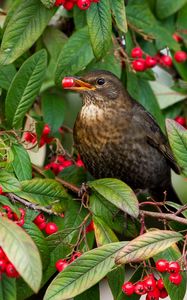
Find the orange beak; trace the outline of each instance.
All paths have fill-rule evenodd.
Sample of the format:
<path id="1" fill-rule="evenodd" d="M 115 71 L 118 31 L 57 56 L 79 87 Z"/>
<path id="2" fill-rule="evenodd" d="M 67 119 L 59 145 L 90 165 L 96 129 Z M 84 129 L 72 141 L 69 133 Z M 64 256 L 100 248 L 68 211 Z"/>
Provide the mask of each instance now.
<path id="1" fill-rule="evenodd" d="M 74 77 L 64 77 L 62 81 L 62 87 L 65 89 L 67 89 L 79 92 L 84 91 L 88 91 L 97 89 L 92 85 L 84 81 Z"/>

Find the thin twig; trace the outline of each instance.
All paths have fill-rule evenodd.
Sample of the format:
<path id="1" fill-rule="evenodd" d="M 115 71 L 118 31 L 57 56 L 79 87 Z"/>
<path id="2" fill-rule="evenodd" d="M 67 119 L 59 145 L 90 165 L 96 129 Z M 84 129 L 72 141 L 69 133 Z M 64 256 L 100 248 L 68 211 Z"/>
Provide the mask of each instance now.
<path id="1" fill-rule="evenodd" d="M 187 225 L 187 219 L 180 217 L 176 216 L 175 214 L 161 213 L 148 211 L 142 210 L 140 210 L 140 213 L 144 213 L 144 215 L 159 219 L 163 219 L 168 220 L 179 222 L 179 223 Z"/>
<path id="2" fill-rule="evenodd" d="M 6 194 L 9 199 L 13 202 L 18 202 L 29 208 L 33 210 L 41 211 L 46 213 L 50 215 L 54 215 L 59 216 L 62 214 L 57 213 L 52 210 L 42 206 L 37 205 L 39 204 L 32 203 L 12 193 L 8 193 Z"/>

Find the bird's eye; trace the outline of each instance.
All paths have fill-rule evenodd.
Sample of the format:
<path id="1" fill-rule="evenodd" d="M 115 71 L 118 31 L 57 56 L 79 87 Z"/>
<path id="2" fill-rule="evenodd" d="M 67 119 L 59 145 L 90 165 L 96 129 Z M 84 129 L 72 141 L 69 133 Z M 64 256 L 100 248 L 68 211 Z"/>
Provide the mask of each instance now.
<path id="1" fill-rule="evenodd" d="M 103 78 L 99 78 L 97 81 L 98 86 L 99 85 L 103 85 L 105 83 L 105 79 Z"/>

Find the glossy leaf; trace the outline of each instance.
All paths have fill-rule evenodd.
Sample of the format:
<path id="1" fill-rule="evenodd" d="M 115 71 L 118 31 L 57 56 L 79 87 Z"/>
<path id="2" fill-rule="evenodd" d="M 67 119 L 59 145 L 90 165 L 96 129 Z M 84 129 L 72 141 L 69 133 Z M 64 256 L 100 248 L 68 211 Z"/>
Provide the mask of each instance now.
<path id="1" fill-rule="evenodd" d="M 172 231 L 164 230 L 155 230 L 148 232 L 130 241 L 118 254 L 116 258 L 116 263 L 119 264 L 124 264 L 132 262 L 137 262 L 145 260 L 151 257 L 168 248 L 175 243 L 181 239 L 182 239 L 182 235 L 180 233 Z"/>
<path id="2" fill-rule="evenodd" d="M 1 170 L 0 175 L 0 185 L 2 188 L 4 193 L 5 192 L 17 192 L 21 190 L 21 185 L 19 181 L 11 174 L 4 170 Z"/>
<path id="3" fill-rule="evenodd" d="M 90 251 L 85 253 L 80 257 L 73 262 L 62 272 L 55 278 L 49 286 L 44 297 L 44 300 L 51 300 L 49 299 L 58 300 L 63 300 L 68 299 L 82 293 L 83 292 L 94 285 L 102 279 L 114 266 L 114 257 L 117 251 L 119 251 L 127 242 L 120 242 L 118 243 L 112 243 Z"/>
<path id="4" fill-rule="evenodd" d="M 126 33 L 127 31 L 127 23 L 125 9 L 125 5 L 123 0 L 110 0 L 111 10 L 112 8 L 112 13 L 114 17 L 117 26 L 122 32 Z"/>
<path id="5" fill-rule="evenodd" d="M 1 65 L 0 68 L 0 87 L 6 90 L 8 90 L 11 83 L 16 73 L 16 69 L 14 65 L 12 64 L 5 66 Z"/>
<path id="6" fill-rule="evenodd" d="M 93 4 L 87 11 L 87 22 L 93 51 L 97 59 L 98 59 L 105 55 L 107 52 L 111 44 L 112 22 L 110 10 L 110 5 L 109 0 L 103 0 L 101 1 Z"/>
<path id="7" fill-rule="evenodd" d="M 96 240 L 98 246 L 102 246 L 106 244 L 114 242 L 118 242 L 118 239 L 115 234 L 110 228 L 103 220 L 98 217 L 94 216 L 93 219 L 94 225 L 94 229 Z"/>
<path id="8" fill-rule="evenodd" d="M 54 13 L 54 10 L 50 10 L 45 7 L 39 0 L 31 0 L 29 1 L 22 1 L 18 6 L 12 15 L 6 27 L 3 37 L 0 53 L 0 60 L 1 64 L 9 64 L 14 61 L 23 54 L 26 50 L 30 48 L 33 44 L 40 36 L 47 25 L 50 19 Z"/>
<path id="9" fill-rule="evenodd" d="M 15 173 L 18 179 L 21 181 L 25 180 L 33 178 L 32 177 L 32 169 L 31 162 L 29 156 L 27 152 L 22 146 L 17 144 L 13 144 L 11 149 L 14 155 L 14 159 L 12 163 Z"/>
<path id="10" fill-rule="evenodd" d="M 169 16 L 173 14 L 178 11 L 178 10 L 182 8 L 183 5 L 187 3 L 187 1 L 185 0 L 176 0 L 178 1 L 168 0 L 163 1 L 161 0 L 157 0 L 156 3 L 156 10 L 157 16 L 161 19 L 167 18 Z"/>
<path id="11" fill-rule="evenodd" d="M 69 38 L 67 42 L 64 46 L 58 60 L 55 78 L 56 84 L 61 85 L 62 77 L 69 75 L 73 75 L 77 73 L 83 69 L 91 62 L 94 57 L 88 34 L 88 29 L 89 28 L 85 27 L 80 30 L 76 32 Z"/>
<path id="12" fill-rule="evenodd" d="M 42 268 L 40 256 L 38 250 L 36 246 L 29 235 L 25 233 L 25 231 L 7 218 L 1 217 L 0 220 L 0 229 L 1 233 L 0 238 L 0 246 L 2 247 L 9 259 L 9 260 L 13 262 L 16 269 L 20 274 L 26 282 L 32 289 L 35 293 L 39 290 L 42 276 Z"/>
<path id="13" fill-rule="evenodd" d="M 160 48 L 163 48 L 167 46 L 176 51 L 180 49 L 179 44 L 172 38 L 172 34 L 167 30 L 167 28 L 160 25 L 151 11 L 148 2 L 146 1 L 132 0 L 134 1 L 130 1 L 126 8 L 126 11 L 128 22 L 143 32 L 147 34 L 147 35 L 154 40 L 155 38 L 158 43 L 159 41 Z"/>
<path id="14" fill-rule="evenodd" d="M 178 124 L 178 123 L 171 119 L 167 119 L 166 121 L 167 135 L 168 133 L 169 142 L 171 146 L 173 153 L 178 163 L 181 168 L 181 172 L 185 175 L 183 176 L 187 176 L 187 158 L 186 154 L 187 150 L 187 133 L 186 129 L 182 126 Z"/>
<path id="15" fill-rule="evenodd" d="M 64 102 L 61 96 L 57 94 L 53 94 L 49 92 L 47 92 L 42 95 L 42 108 L 44 120 L 45 123 L 48 124 L 51 129 L 52 133 L 57 132 L 57 131 L 62 124 L 64 119 Z"/>
<path id="16" fill-rule="evenodd" d="M 61 184 L 52 179 L 44 179 L 36 178 L 34 179 L 22 181 L 22 191 L 16 194 L 21 196 L 29 201 L 43 205 L 53 205 L 55 201 L 60 201 L 61 198 L 67 198 L 67 195 L 64 189 Z"/>
<path id="17" fill-rule="evenodd" d="M 1 274 L 0 287 L 0 299 L 3 300 L 17 300 L 16 291 L 16 279 L 10 278 L 7 277 L 6 274 Z"/>
<path id="18" fill-rule="evenodd" d="M 25 113 L 29 110 L 33 103 L 38 93 L 45 75 L 47 60 L 46 50 L 42 50 L 37 52 L 25 61 L 17 73 L 9 89 L 6 99 L 5 107 L 5 111 L 7 122 L 9 126 L 14 128 L 19 129 L 22 125 L 23 120 L 25 116 Z"/>
<path id="19" fill-rule="evenodd" d="M 75 297 L 74 300 L 100 300 L 100 295 L 99 284 L 98 284 L 94 286 L 89 289 L 83 293 Z"/>
<path id="20" fill-rule="evenodd" d="M 136 196 L 130 187 L 123 182 L 117 179 L 107 178 L 103 179 L 99 179 L 88 183 L 91 188 L 101 195 L 110 202 L 123 211 L 134 217 L 137 217 L 139 213 L 138 202 Z"/>
<path id="21" fill-rule="evenodd" d="M 56 1 L 57 0 L 39 0 L 48 8 L 52 8 L 54 5 Z"/>

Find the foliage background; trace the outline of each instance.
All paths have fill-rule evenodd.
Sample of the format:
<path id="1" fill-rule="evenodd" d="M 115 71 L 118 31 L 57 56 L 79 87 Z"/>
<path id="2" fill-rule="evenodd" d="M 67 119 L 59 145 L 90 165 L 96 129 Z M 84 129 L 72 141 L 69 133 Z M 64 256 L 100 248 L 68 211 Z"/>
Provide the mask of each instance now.
<path id="1" fill-rule="evenodd" d="M 51 154 L 57 153 L 59 142 L 73 159 L 77 155 L 72 146 L 72 136 L 69 132 L 62 136 L 58 131 L 61 126 L 72 127 L 81 103 L 79 96 L 62 90 L 61 81 L 64 76 L 80 74 L 93 69 L 105 69 L 113 72 L 121 79 L 131 96 L 141 103 L 152 113 L 163 130 L 165 130 L 165 118 L 174 119 L 178 114 L 186 117 L 187 73 L 187 63 L 181 64 L 174 63 L 171 69 L 164 68 L 137 73 L 131 71 L 130 49 L 139 44 L 148 55 L 155 55 L 159 50 L 169 51 L 173 57 L 174 52 L 187 47 L 187 0 L 157 0 L 129 0 L 126 8 L 123 0 L 102 0 L 85 11 L 80 11 L 76 6 L 73 11 L 68 12 L 61 8 L 53 7 L 55 0 L 7 0 L 2 2 L 2 9 L 0 35 L 1 40 L 0 59 L 0 97 L 1 139 L 0 184 L 6 194 L 0 197 L 1 204 L 9 204 L 16 212 L 19 205 L 11 202 L 11 194 L 45 208 L 49 206 L 53 214 L 64 212 L 66 217 L 48 216 L 48 220 L 56 222 L 59 228 L 58 233 L 48 237 L 39 230 L 32 221 L 37 215 L 36 210 L 27 209 L 24 231 L 5 218 L 0 222 L 1 230 L 0 244 L 14 263 L 22 278 L 15 280 L 4 277 L 0 284 L 1 300 L 28 299 L 36 299 L 32 292 L 40 292 L 37 299 L 53 299 L 66 299 L 74 296 L 76 300 L 89 299 L 99 300 L 98 286 L 97 282 L 108 274 L 108 279 L 114 298 L 118 300 L 126 298 L 121 292 L 121 286 L 124 280 L 124 267 L 114 268 L 114 255 L 125 245 L 124 255 L 128 254 L 128 242 L 139 235 L 140 224 L 129 219 L 127 229 L 124 211 L 137 218 L 139 209 L 137 199 L 130 189 L 121 182 L 113 180 L 89 181 L 92 192 L 88 208 L 82 207 L 80 201 L 75 201 L 76 195 L 64 187 L 54 176 L 52 172 L 34 169 L 30 161 L 23 138 L 23 130 L 36 130 L 39 143 L 43 128 L 46 123 L 50 126 L 52 136 L 56 138 L 54 143 L 42 147 L 39 151 L 43 151 L 46 165 Z M 151 241 L 144 235 L 145 243 L 142 250 L 138 241 L 134 241 L 140 248 L 138 252 L 133 251 L 134 261 L 139 260 L 144 250 L 150 250 L 147 258 L 161 255 L 171 260 L 180 258 L 180 244 L 170 247 L 183 237 L 178 231 L 185 229 L 183 225 L 169 222 L 166 228 L 177 232 L 157 231 L 151 234 Z M 173 151 L 183 171 L 183 176 L 187 175 L 187 161 L 186 157 L 187 139 L 186 131 L 170 119 L 167 128 Z M 59 173 L 58 178 L 78 186 L 85 181 L 91 180 L 90 176 L 81 168 L 72 166 Z M 58 275 L 45 294 L 46 288 L 56 275 L 55 262 L 60 258 L 71 257 L 72 252 L 79 250 L 85 252 L 78 260 L 72 263 L 64 273 Z M 166 278 L 165 283 L 171 299 L 181 300 L 185 292 L 185 279 L 179 289 L 170 285 Z M 186 202 L 186 182 L 183 177 L 174 177 L 184 204 Z M 94 219 L 95 231 L 85 235 L 85 227 Z M 134 282 L 140 278 L 142 273 L 141 263 L 133 277 Z M 177 32 L 183 39 L 181 43 L 176 42 L 171 36 Z M 33 252 L 24 251 L 28 242 Z M 35 154 L 38 150 L 37 144 L 32 150 Z M 97 245 L 103 247 L 88 251 Z M 148 219 L 148 229 L 152 226 Z M 124 258 L 123 263 L 131 262 Z M 36 178 L 32 179 L 32 170 Z M 154 243 L 154 251 L 150 249 Z M 43 276 L 42 274 L 41 261 L 43 266 Z M 80 271 L 83 275 L 80 280 Z M 80 292 L 84 293 L 77 297 Z"/>

